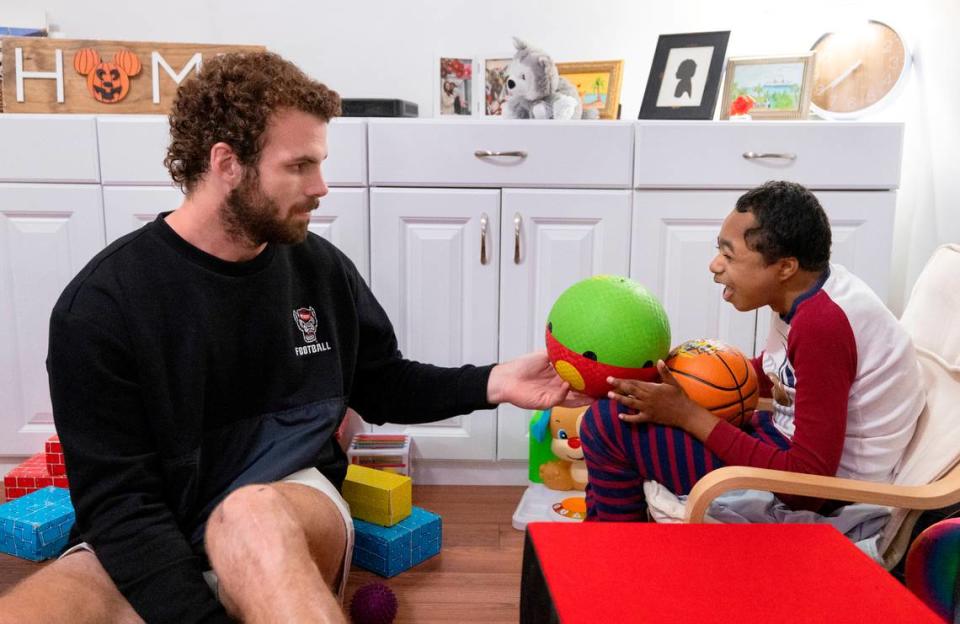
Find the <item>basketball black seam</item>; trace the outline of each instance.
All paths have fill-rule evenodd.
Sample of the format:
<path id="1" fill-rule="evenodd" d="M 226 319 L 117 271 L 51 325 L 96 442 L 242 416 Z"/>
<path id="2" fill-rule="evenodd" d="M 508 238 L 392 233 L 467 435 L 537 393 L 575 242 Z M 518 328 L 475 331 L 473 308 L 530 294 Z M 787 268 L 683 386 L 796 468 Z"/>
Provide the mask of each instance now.
<path id="1" fill-rule="evenodd" d="M 744 402 L 752 397 L 757 394 L 759 387 L 747 395 L 741 400 L 738 399 L 724 405 L 712 406 L 706 408 L 711 411 L 723 409 L 731 406 L 741 402 Z"/>
<path id="2" fill-rule="evenodd" d="M 693 374 L 681 371 L 670 369 L 673 374 L 682 376 L 699 382 L 714 389 L 726 391 L 730 391 L 736 389 L 735 387 L 727 387 L 714 384 Z"/>
<path id="3" fill-rule="evenodd" d="M 728 363 L 716 353 L 715 355 L 729 372 L 733 381 L 736 386 L 736 390 L 739 397 L 740 408 L 739 411 L 741 421 L 745 415 L 745 402 L 742 391 L 742 386 L 738 382 L 737 375 L 732 370 Z M 743 354 L 738 352 L 745 366 L 753 366 L 748 361 L 747 363 Z M 744 384 L 749 380 L 749 369 L 747 369 Z M 730 404 L 736 404 L 736 401 Z"/>

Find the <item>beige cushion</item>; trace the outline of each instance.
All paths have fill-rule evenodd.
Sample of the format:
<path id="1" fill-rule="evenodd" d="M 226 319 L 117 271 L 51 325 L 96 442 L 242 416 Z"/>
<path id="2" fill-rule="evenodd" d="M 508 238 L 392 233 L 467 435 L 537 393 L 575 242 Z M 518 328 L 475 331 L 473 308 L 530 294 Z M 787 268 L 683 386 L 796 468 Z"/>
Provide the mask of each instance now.
<path id="1" fill-rule="evenodd" d="M 938 247 L 918 278 L 900 322 L 910 335 L 916 349 L 926 394 L 926 405 L 918 420 L 917 429 L 896 472 L 894 483 L 901 485 L 922 485 L 932 482 L 947 472 L 960 458 L 960 245 L 951 244 Z M 881 553 L 889 546 L 909 511 L 895 508 L 880 545 Z"/>

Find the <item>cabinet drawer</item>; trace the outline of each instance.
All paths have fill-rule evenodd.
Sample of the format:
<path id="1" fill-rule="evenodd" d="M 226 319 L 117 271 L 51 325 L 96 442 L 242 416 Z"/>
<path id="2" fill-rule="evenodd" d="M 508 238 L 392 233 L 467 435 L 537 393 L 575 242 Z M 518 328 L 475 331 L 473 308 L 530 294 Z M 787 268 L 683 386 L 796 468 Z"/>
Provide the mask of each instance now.
<path id="1" fill-rule="evenodd" d="M 167 117 L 151 115 L 147 116 L 102 116 L 97 119 L 102 180 L 104 184 L 141 185 L 171 184 L 170 176 L 163 163 L 169 142 L 169 129 Z M 363 186 L 365 179 L 366 148 L 365 143 L 365 128 L 362 120 L 337 120 L 331 123 L 328 134 L 328 148 L 330 156 L 323 166 L 327 183 L 334 186 Z"/>
<path id="2" fill-rule="evenodd" d="M 97 128 L 101 165 L 101 177 L 104 184 L 144 185 L 171 184 L 171 178 L 163 163 L 169 142 L 168 121 L 165 116 L 151 115 L 118 115 L 97 117 Z"/>
<path id="3" fill-rule="evenodd" d="M 650 122 L 636 124 L 635 188 L 750 188 L 772 179 L 792 180 L 814 189 L 891 189 L 899 186 L 903 126 L 897 123 L 747 121 L 743 122 Z M 748 158 L 751 153 L 760 157 Z"/>
<path id="4" fill-rule="evenodd" d="M 388 186 L 492 186 L 585 188 L 630 188 L 633 132 L 630 122 L 595 121 L 487 120 L 406 120 L 373 120 L 369 122 L 370 184 Z M 484 150 L 494 152 L 523 152 L 526 157 L 506 156 L 477 157 L 476 152 Z"/>
<path id="5" fill-rule="evenodd" d="M 0 116 L 0 182 L 74 182 L 89 183 L 100 181 L 99 174 L 95 119 L 91 116 L 5 114 Z"/>

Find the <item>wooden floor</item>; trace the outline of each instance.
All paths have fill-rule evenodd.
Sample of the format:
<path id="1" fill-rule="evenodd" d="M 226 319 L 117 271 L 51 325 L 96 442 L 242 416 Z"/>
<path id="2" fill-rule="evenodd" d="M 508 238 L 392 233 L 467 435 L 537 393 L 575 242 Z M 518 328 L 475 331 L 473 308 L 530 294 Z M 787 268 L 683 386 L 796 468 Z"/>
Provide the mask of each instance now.
<path id="1" fill-rule="evenodd" d="M 523 491 L 523 487 L 477 486 L 413 486 L 413 503 L 442 516 L 442 549 L 440 554 L 413 568 L 390 579 L 385 579 L 354 566 L 349 577 L 345 606 L 358 588 L 372 581 L 385 582 L 395 593 L 400 601 L 397 622 L 436 623 L 516 623 L 519 618 L 519 597 L 523 533 L 512 528 L 511 517 Z M 43 565 L 0 554 L 0 593 Z"/>

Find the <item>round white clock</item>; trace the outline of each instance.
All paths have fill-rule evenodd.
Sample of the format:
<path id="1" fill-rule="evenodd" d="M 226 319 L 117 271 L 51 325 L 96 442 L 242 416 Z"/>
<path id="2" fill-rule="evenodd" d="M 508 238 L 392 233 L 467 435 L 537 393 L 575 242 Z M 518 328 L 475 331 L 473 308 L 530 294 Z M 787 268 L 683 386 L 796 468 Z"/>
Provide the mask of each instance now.
<path id="1" fill-rule="evenodd" d="M 812 111 L 821 117 L 837 119 L 851 119 L 875 112 L 889 104 L 906 81 L 910 66 L 910 52 L 902 36 L 889 26 L 879 21 L 872 20 L 860 26 L 841 32 L 824 34 L 810 48 L 816 52 L 816 59 L 811 104 Z"/>

